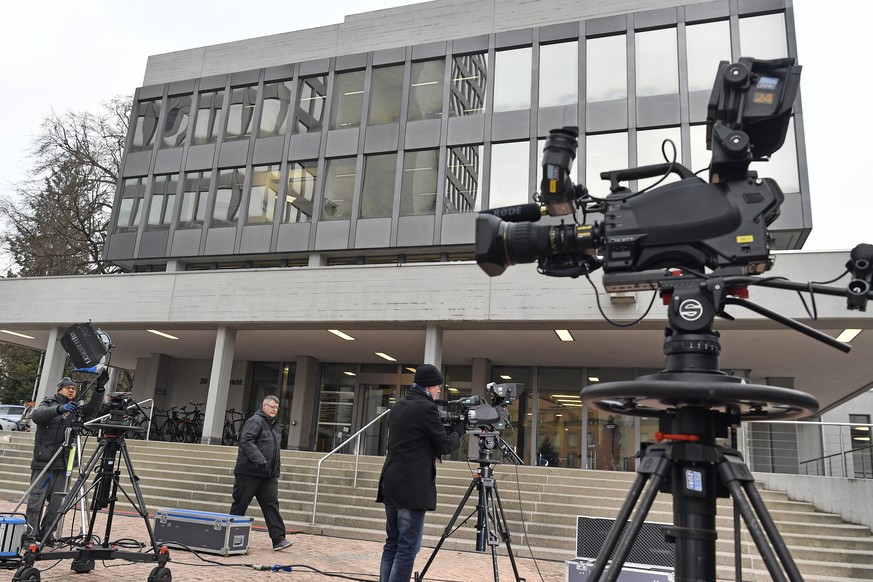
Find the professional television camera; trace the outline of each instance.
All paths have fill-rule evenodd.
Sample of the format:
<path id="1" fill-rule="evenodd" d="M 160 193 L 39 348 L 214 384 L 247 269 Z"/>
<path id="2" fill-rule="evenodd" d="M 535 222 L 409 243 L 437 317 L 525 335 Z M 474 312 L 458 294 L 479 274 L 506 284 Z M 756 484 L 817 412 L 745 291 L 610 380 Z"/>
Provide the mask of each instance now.
<path id="1" fill-rule="evenodd" d="M 496 383 L 492 382 L 486 385 L 486 399 L 479 396 L 473 396 L 447 401 L 437 401 L 437 404 L 446 405 L 450 410 L 440 411 L 440 418 L 444 425 L 451 425 L 460 422 L 464 423 L 468 431 L 478 431 L 482 430 L 500 432 L 506 428 L 507 420 L 509 414 L 507 407 L 524 391 L 524 385 L 519 383 Z"/>

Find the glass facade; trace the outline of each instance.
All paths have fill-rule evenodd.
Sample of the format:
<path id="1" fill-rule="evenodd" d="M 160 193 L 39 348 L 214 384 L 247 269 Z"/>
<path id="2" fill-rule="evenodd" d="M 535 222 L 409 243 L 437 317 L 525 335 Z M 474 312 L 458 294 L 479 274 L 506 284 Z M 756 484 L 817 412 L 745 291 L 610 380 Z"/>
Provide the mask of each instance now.
<path id="1" fill-rule="evenodd" d="M 196 145 L 215 142 L 218 138 L 220 117 L 223 105 L 224 95 L 224 90 L 201 93 L 198 98 L 198 105 L 193 142 Z"/>
<path id="2" fill-rule="evenodd" d="M 278 164 L 273 165 L 257 166 L 253 168 L 251 184 L 249 195 L 249 204 L 247 224 L 272 224 L 274 216 L 280 187 L 280 173 Z"/>
<path id="3" fill-rule="evenodd" d="M 212 174 L 209 170 L 199 172 L 190 172 L 186 174 L 179 217 L 179 227 L 184 228 L 193 228 L 200 227 L 204 224 Z"/>
<path id="4" fill-rule="evenodd" d="M 228 226 L 235 225 L 239 218 L 239 209 L 242 202 L 243 185 L 245 180 L 245 168 L 219 169 L 218 180 L 215 197 L 212 226 Z"/>
<path id="5" fill-rule="evenodd" d="M 172 174 L 170 175 L 160 175 L 155 177 L 150 203 L 148 218 L 148 226 L 151 228 L 164 228 L 169 227 L 173 219 L 173 214 L 175 207 L 176 195 L 178 183 L 178 174 Z"/>

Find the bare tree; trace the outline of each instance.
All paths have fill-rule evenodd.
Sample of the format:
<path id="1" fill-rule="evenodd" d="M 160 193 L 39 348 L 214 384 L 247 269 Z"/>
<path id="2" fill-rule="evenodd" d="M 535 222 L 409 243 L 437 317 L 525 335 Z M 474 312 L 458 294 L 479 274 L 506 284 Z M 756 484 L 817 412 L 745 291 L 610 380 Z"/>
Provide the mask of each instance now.
<path id="1" fill-rule="evenodd" d="M 33 143 L 29 157 L 32 164 L 30 181 L 18 187 L 16 196 L 0 196 L 0 218 L 6 223 L 1 243 L 14 260 L 11 276 L 36 276 L 103 273 L 112 270 L 100 261 L 105 242 L 110 213 L 118 180 L 131 109 L 131 97 L 117 97 L 99 106 L 97 113 L 83 112 L 51 113 L 44 118 L 40 131 Z"/>

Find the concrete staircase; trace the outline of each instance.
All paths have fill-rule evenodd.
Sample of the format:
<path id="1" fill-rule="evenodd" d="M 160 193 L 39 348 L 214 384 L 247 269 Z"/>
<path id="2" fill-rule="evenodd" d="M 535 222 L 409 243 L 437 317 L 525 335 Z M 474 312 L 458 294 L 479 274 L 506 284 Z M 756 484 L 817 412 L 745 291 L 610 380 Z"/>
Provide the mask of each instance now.
<path id="1" fill-rule="evenodd" d="M 516 556 L 561 561 L 575 557 L 576 516 L 615 518 L 635 474 L 494 464 L 494 473 Z M 311 524 L 317 463 L 324 453 L 284 451 L 280 490 L 281 510 L 288 528 L 305 533 L 377 541 L 384 540 L 384 512 L 374 499 L 382 457 L 360 457 L 356 487 L 352 486 L 356 464 L 352 455 L 336 455 L 322 465 L 315 524 Z M 182 508 L 225 513 L 230 507 L 236 449 L 232 447 L 126 441 L 148 510 Z M 869 528 L 843 522 L 839 516 L 817 512 L 810 504 L 790 501 L 783 493 L 760 491 L 805 580 L 812 582 L 836 582 L 852 580 L 873 580 L 873 537 Z M 445 462 L 438 469 L 438 510 L 427 516 L 422 553 L 436 545 L 472 481 L 479 463 Z M 28 485 L 33 436 L 29 433 L 5 433 L 0 439 L 0 499 L 19 500 Z M 717 546 L 719 580 L 734 580 L 733 510 L 730 500 L 719 500 L 717 523 L 719 538 Z M 472 492 L 456 523 L 457 528 L 442 545 L 444 550 L 475 551 L 476 491 Z M 771 579 L 744 525 L 740 528 L 744 579 L 750 581 Z M 659 494 L 646 521 L 672 522 L 671 496 Z M 260 512 L 255 501 L 248 512 L 262 525 Z M 85 446 L 86 457 L 93 451 L 95 438 Z M 125 470 L 121 483 L 128 482 Z"/>

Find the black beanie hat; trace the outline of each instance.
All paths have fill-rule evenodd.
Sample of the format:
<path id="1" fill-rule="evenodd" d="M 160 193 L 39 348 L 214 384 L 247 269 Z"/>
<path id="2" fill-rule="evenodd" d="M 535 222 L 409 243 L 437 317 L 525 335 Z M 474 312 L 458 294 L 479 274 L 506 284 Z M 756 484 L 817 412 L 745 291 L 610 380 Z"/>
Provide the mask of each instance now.
<path id="1" fill-rule="evenodd" d="M 441 385 L 445 382 L 438 368 L 430 364 L 423 364 L 416 369 L 414 379 L 414 383 L 425 388 L 432 386 Z"/>
<path id="2" fill-rule="evenodd" d="M 57 392 L 66 387 L 69 386 L 77 387 L 77 385 L 72 379 L 68 377 L 64 377 L 57 385 Z"/>

